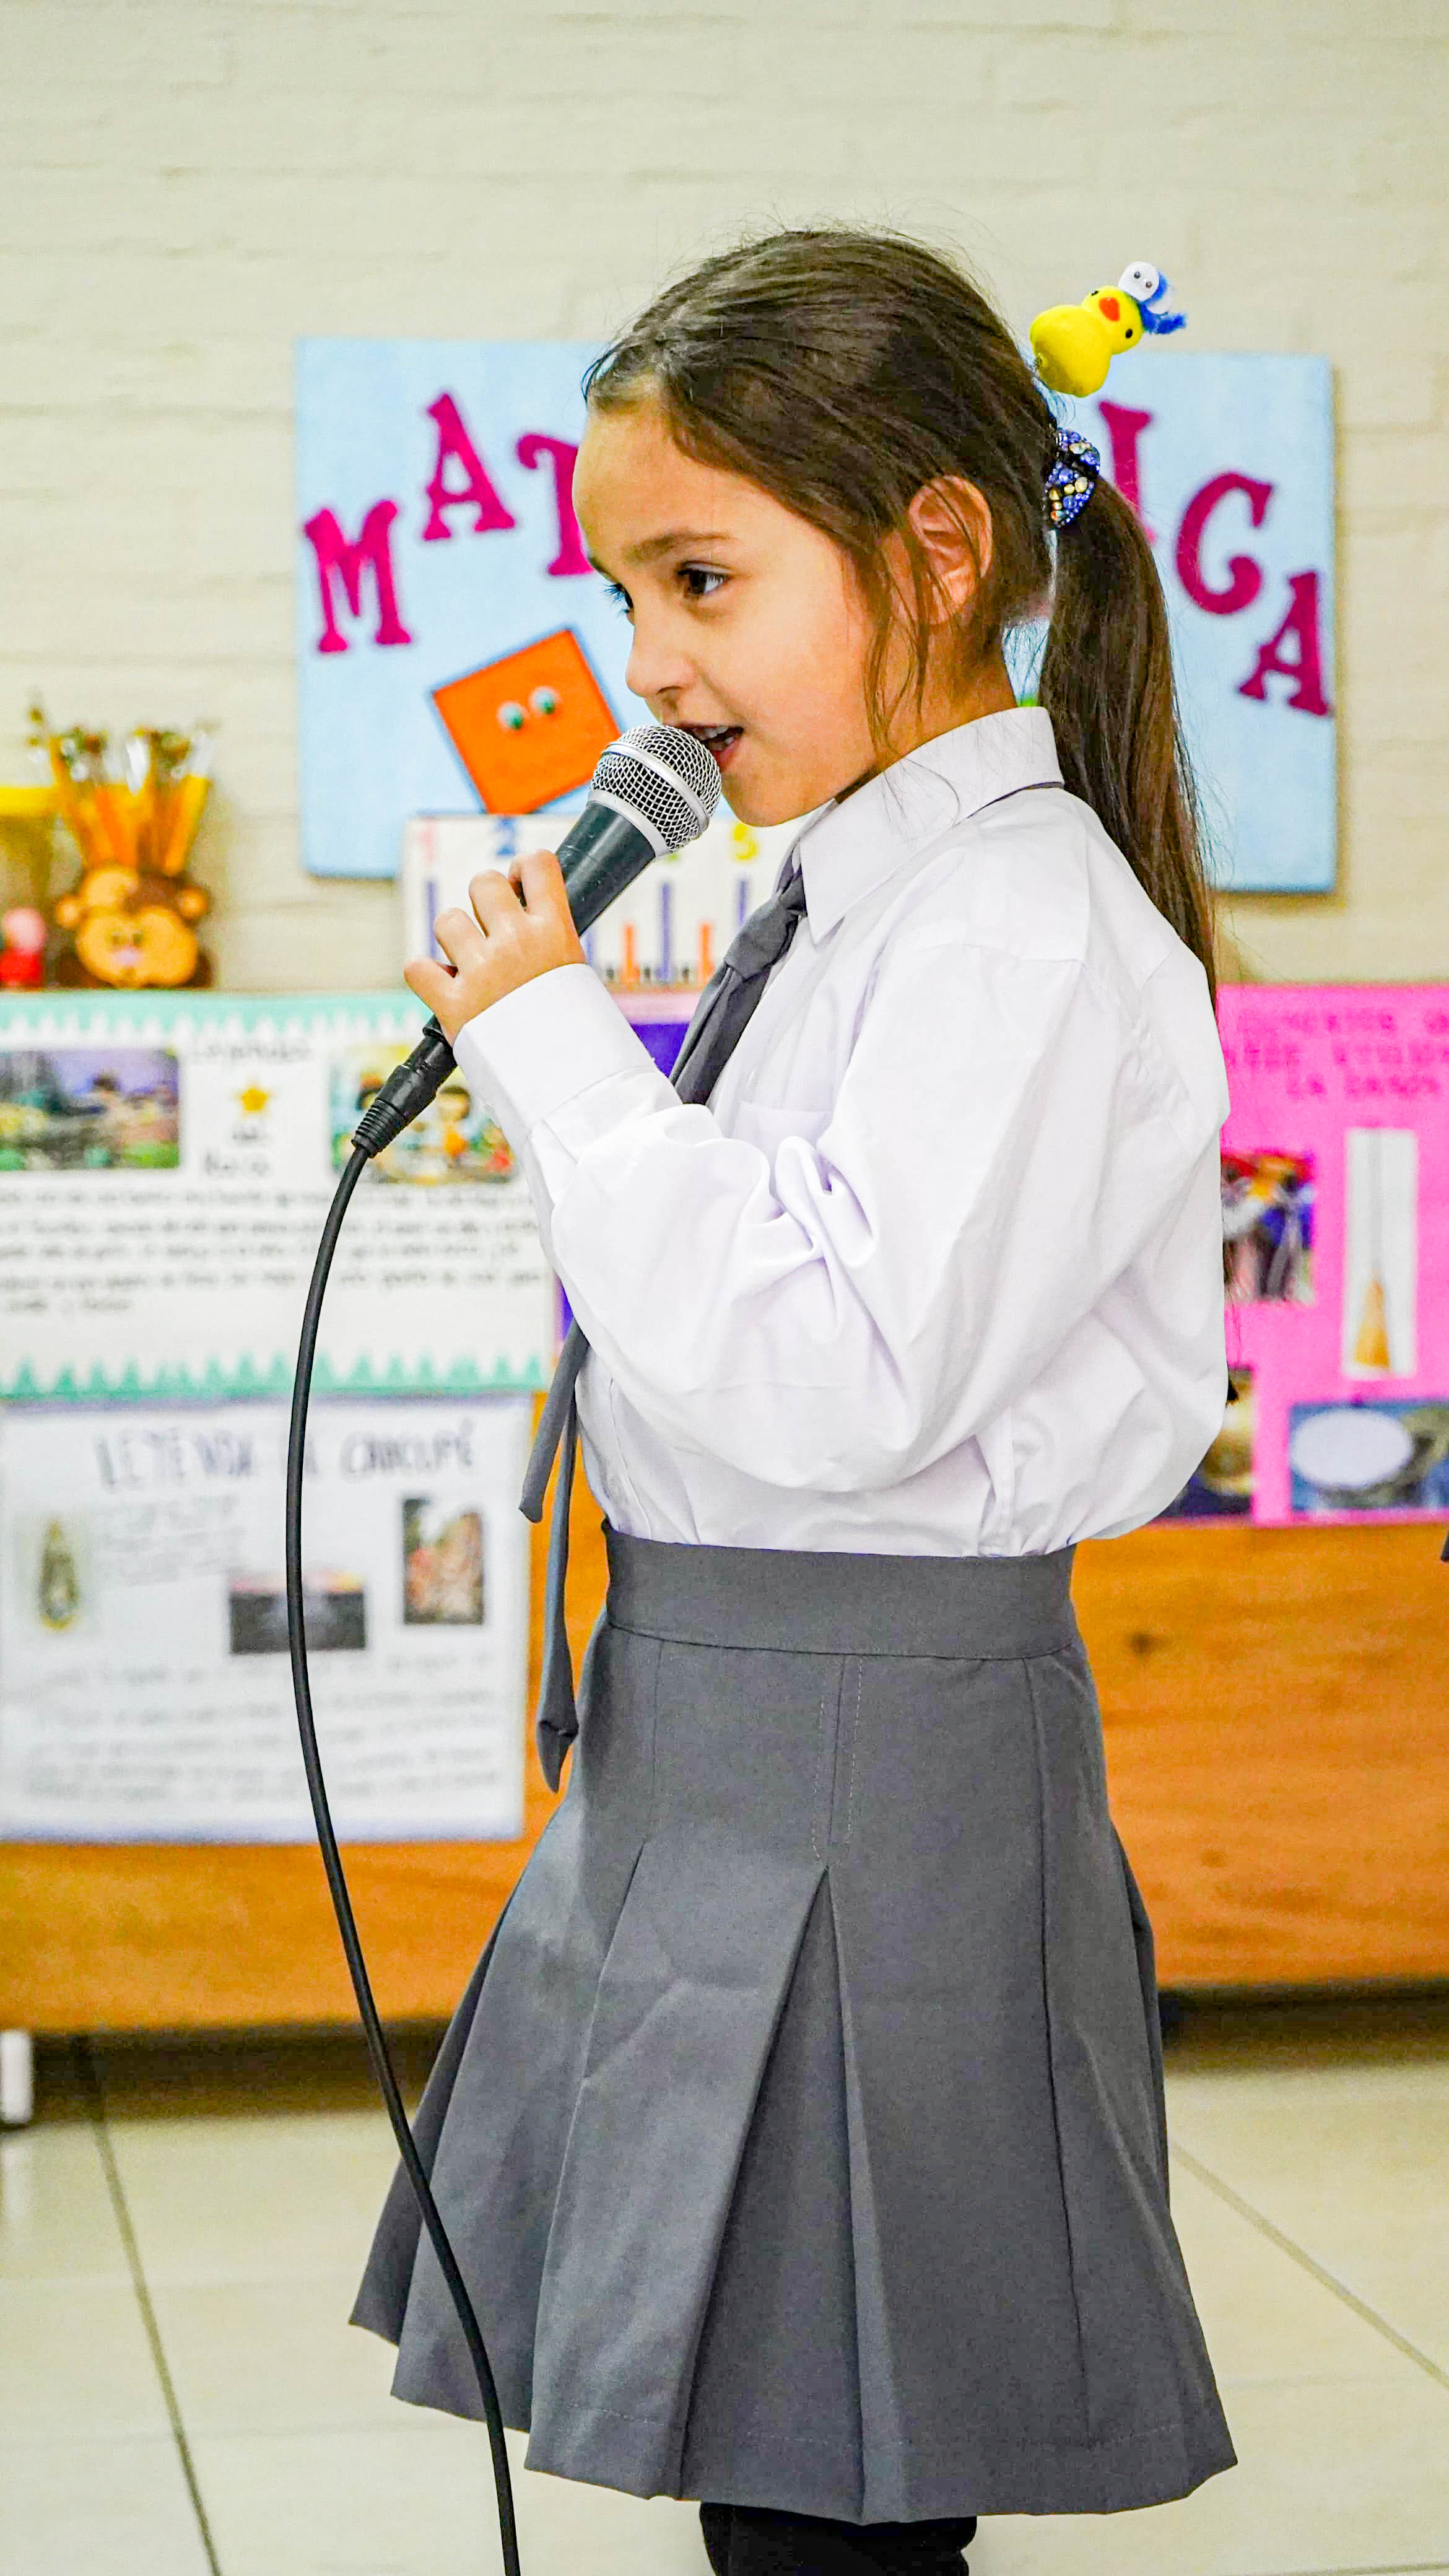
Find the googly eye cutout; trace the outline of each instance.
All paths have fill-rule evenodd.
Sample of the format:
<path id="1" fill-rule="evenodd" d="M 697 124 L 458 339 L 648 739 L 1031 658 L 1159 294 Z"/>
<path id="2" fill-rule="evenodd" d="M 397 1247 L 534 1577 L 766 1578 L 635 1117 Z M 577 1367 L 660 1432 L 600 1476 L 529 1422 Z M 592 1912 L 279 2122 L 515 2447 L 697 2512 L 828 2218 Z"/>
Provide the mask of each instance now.
<path id="1" fill-rule="evenodd" d="M 1125 269 L 1118 282 L 1119 288 L 1141 302 L 1148 302 L 1155 295 L 1161 283 L 1161 272 L 1150 263 L 1138 262 Z"/>
<path id="2" fill-rule="evenodd" d="M 532 691 L 529 703 L 533 713 L 541 717 L 548 717 L 557 712 L 560 702 L 560 695 L 557 689 L 545 684 L 537 687 Z"/>
<path id="3" fill-rule="evenodd" d="M 496 711 L 498 724 L 505 730 L 516 733 L 522 729 L 526 721 L 526 713 L 524 707 L 517 701 L 505 701 L 500 703 Z"/>

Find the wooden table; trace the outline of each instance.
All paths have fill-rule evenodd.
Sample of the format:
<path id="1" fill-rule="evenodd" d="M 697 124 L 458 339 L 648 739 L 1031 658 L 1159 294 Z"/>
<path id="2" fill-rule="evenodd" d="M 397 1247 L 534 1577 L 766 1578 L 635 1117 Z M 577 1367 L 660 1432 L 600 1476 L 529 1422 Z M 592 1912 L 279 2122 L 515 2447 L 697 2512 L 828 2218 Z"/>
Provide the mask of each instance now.
<path id="1" fill-rule="evenodd" d="M 1449 1979 L 1449 1566 L 1438 1561 L 1443 1530 L 1422 1523 L 1259 1529 L 1242 1524 L 1164 1525 L 1080 1550 L 1074 1592 L 1103 1702 L 1113 1807 L 1156 1924 L 1162 1984 L 1181 1990 Z"/>
<path id="2" fill-rule="evenodd" d="M 1449 1567 L 1437 1562 L 1441 1533 L 1423 1524 L 1275 1530 L 1177 1524 L 1079 1551 L 1076 1596 L 1103 1698 L 1115 1814 L 1156 1921 L 1162 1983 L 1184 1991 L 1449 1979 Z M 317 1856 L 310 1847 L 0 1845 L 0 2023 L 46 2033 L 323 2024 L 352 2019 L 352 2002 Z M 448 2013 L 552 1805 L 529 1746 L 524 1836 L 516 1843 L 349 1846 L 346 1863 L 382 2009 L 398 2021 Z M 580 1483 L 575 1509 L 570 1624 L 577 1658 L 603 1590 L 603 1555 L 596 1508 Z M 535 1544 L 533 1665 L 537 1677 L 543 1551 Z"/>

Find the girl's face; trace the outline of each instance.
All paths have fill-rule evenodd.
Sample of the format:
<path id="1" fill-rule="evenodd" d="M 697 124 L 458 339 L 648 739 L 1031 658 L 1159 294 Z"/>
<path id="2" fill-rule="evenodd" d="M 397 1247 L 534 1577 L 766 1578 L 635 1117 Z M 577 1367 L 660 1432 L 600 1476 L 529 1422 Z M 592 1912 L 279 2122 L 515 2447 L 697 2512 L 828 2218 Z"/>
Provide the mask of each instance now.
<path id="1" fill-rule="evenodd" d="M 760 826 L 790 820 L 843 793 L 878 766 L 868 718 L 864 679 L 871 632 L 853 567 L 834 542 L 746 478 L 690 458 L 675 444 L 656 406 L 644 403 L 590 415 L 575 469 L 572 497 L 593 560 L 609 579 L 634 628 L 627 681 L 659 721 L 693 732 L 708 745 L 724 775 L 730 807 L 740 820 Z"/>

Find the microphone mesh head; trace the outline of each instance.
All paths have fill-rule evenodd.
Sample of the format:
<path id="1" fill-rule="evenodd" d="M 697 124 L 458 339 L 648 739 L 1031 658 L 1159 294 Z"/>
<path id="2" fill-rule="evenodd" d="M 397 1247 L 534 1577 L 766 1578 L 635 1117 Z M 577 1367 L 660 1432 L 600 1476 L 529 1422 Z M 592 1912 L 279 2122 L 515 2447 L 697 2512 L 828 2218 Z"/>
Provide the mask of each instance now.
<path id="1" fill-rule="evenodd" d="M 699 837 L 707 825 L 721 791 L 721 773 L 713 757 L 695 737 L 678 728 L 646 724 L 628 730 L 601 755 L 593 774 L 593 788 L 627 809 L 662 851 L 674 852 Z"/>

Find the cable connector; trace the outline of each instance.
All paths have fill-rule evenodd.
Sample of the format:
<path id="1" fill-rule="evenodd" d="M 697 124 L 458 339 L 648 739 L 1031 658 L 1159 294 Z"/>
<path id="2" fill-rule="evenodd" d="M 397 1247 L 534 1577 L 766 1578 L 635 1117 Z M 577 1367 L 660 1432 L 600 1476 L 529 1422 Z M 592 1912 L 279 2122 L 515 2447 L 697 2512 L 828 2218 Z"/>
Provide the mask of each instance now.
<path id="1" fill-rule="evenodd" d="M 454 1053 L 436 1017 L 429 1017 L 420 1040 L 404 1063 L 391 1073 L 358 1122 L 351 1141 L 371 1160 L 386 1149 L 430 1103 L 455 1066 Z"/>

